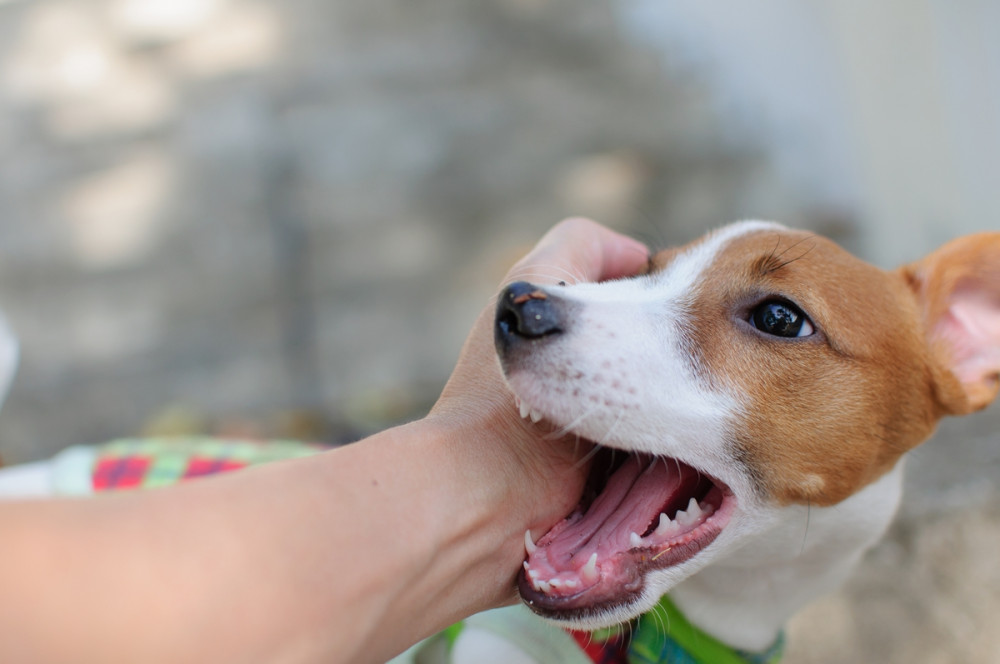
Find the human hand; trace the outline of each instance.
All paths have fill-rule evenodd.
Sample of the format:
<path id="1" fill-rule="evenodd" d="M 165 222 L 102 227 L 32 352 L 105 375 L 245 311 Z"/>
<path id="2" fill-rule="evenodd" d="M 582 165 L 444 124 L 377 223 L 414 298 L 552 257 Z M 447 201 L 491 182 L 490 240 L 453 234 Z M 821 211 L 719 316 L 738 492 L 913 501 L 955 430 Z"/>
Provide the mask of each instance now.
<path id="1" fill-rule="evenodd" d="M 479 317 L 467 340 L 453 374 L 428 419 L 458 431 L 462 446 L 455 452 L 463 455 L 470 477 L 479 477 L 481 491 L 497 490 L 502 509 L 511 510 L 521 521 L 519 534 L 530 528 L 535 539 L 568 513 L 580 499 L 588 468 L 581 460 L 587 452 L 574 437 L 556 437 L 553 432 L 521 418 L 512 394 L 502 374 L 493 343 L 494 307 L 492 303 Z M 599 281 L 636 275 L 647 267 L 649 252 L 643 244 L 585 219 L 574 218 L 561 222 L 545 235 L 535 248 L 509 271 L 503 283 L 525 280 L 538 284 L 553 284 L 563 281 Z"/>

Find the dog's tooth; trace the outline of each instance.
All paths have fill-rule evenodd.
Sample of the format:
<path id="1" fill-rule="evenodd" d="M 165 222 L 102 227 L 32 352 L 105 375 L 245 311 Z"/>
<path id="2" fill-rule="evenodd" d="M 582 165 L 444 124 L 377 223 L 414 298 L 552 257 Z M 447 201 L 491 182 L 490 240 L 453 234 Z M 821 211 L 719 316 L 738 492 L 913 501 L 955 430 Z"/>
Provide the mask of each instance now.
<path id="1" fill-rule="evenodd" d="M 523 567 L 526 572 L 530 572 L 530 566 L 528 562 L 529 561 L 523 561 Z"/>
<path id="2" fill-rule="evenodd" d="M 666 536 L 674 530 L 674 522 L 670 520 L 666 513 L 661 513 L 659 517 L 659 522 L 654 534 L 655 536 L 660 537 Z"/>
<path id="3" fill-rule="evenodd" d="M 525 530 L 524 540 L 525 550 L 529 556 L 533 554 L 536 551 L 537 547 L 532 539 L 531 535 L 530 530 Z"/>
<path id="4" fill-rule="evenodd" d="M 591 582 L 598 580 L 598 575 L 596 563 L 597 561 L 597 554 L 595 551 L 588 560 L 587 564 L 582 568 L 581 573 L 582 578 Z"/>
<path id="5" fill-rule="evenodd" d="M 698 522 L 701 516 L 701 509 L 696 499 L 692 497 L 689 502 L 687 509 L 679 512 L 675 515 L 674 520 L 681 526 L 686 528 Z"/>
<path id="6" fill-rule="evenodd" d="M 551 588 L 550 583 L 545 581 L 538 580 L 536 582 L 537 586 L 536 589 L 546 593 L 550 592 Z"/>
<path id="7" fill-rule="evenodd" d="M 530 570 L 527 570 L 528 577 L 533 580 L 533 581 L 538 579 L 539 575 L 540 575 L 538 571 L 533 569 L 528 569 Z"/>
<path id="8" fill-rule="evenodd" d="M 642 546 L 642 538 L 635 532 L 630 532 L 630 544 L 632 548 L 637 548 Z"/>
<path id="9" fill-rule="evenodd" d="M 518 406 L 521 418 L 527 418 L 531 410 L 530 406 L 526 403 L 522 401 Z"/>
<path id="10" fill-rule="evenodd" d="M 568 579 L 563 581 L 563 585 L 568 588 L 573 589 L 577 587 L 580 583 L 575 579 Z"/>
<path id="11" fill-rule="evenodd" d="M 701 517 L 702 511 L 698 502 L 694 497 L 691 497 L 686 511 L 688 515 L 692 520 Z"/>
<path id="12" fill-rule="evenodd" d="M 529 414 L 530 419 L 533 423 L 537 423 L 543 419 L 543 416 L 541 412 L 532 409 Z"/>
<path id="13" fill-rule="evenodd" d="M 682 526 L 686 528 L 698 522 L 701 515 L 701 510 L 694 499 L 691 500 L 695 502 L 694 506 L 689 506 L 688 510 L 678 512 L 675 517 L 675 521 Z"/>
<path id="14" fill-rule="evenodd" d="M 668 527 L 670 523 L 670 520 L 666 513 L 660 513 L 657 527 L 654 532 L 654 534 L 658 535 Z"/>
<path id="15" fill-rule="evenodd" d="M 553 578 L 549 580 L 548 584 L 553 588 L 559 589 L 558 588 L 562 587 L 563 583 L 563 582 L 556 578 Z"/>

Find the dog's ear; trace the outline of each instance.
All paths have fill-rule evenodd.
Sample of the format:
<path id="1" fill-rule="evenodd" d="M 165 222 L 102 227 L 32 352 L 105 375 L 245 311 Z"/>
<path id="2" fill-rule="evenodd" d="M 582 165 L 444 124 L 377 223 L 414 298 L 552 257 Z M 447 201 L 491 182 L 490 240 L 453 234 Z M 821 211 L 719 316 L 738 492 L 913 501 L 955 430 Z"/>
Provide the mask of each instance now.
<path id="1" fill-rule="evenodd" d="M 915 294 L 922 312 L 931 351 L 939 367 L 943 367 L 950 375 L 938 380 L 938 397 L 947 412 L 954 414 L 966 414 L 986 407 L 1000 392 L 1000 233 L 989 232 L 964 237 L 948 243 L 919 262 L 904 267 L 901 271 Z"/>

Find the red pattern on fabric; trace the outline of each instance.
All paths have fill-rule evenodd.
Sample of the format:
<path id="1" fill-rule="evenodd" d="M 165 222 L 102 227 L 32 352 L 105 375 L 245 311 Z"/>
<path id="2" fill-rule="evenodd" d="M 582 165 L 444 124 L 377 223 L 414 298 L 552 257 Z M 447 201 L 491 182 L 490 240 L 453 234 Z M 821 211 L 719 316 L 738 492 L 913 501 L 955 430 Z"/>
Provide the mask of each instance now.
<path id="1" fill-rule="evenodd" d="M 628 664 L 627 655 L 627 642 L 624 636 L 616 636 L 604 641 L 596 640 L 591 632 L 566 630 L 569 635 L 573 637 L 576 642 L 590 660 L 595 664 Z"/>
<path id="2" fill-rule="evenodd" d="M 188 462 L 181 479 L 192 478 L 245 468 L 248 464 L 244 462 L 231 459 L 222 459 L 210 457 L 205 457 L 193 456 Z"/>
<path id="3" fill-rule="evenodd" d="M 114 489 L 134 488 L 140 486 L 146 475 L 148 469 L 152 463 L 152 459 L 148 457 L 130 456 L 131 457 L 99 459 L 93 472 L 93 488 L 98 491 Z"/>

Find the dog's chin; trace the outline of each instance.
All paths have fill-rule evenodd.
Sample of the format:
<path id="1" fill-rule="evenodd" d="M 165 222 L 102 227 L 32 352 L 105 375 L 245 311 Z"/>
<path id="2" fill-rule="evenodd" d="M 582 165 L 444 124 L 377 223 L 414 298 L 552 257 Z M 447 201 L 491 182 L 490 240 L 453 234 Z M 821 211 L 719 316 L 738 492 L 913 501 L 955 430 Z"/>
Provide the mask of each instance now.
<path id="1" fill-rule="evenodd" d="M 536 542 L 526 541 L 527 558 L 517 584 L 522 599 L 533 611 L 545 617 L 591 628 L 606 626 L 634 616 L 658 599 L 661 588 L 650 588 L 649 578 L 653 573 L 662 580 L 664 570 L 674 571 L 675 583 L 699 566 L 696 561 L 728 525 L 737 504 L 733 493 L 724 483 L 677 459 L 604 447 L 597 445 L 586 489 L 578 506 Z M 524 407 L 521 413 L 537 420 L 541 414 Z"/>

